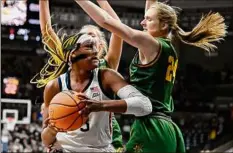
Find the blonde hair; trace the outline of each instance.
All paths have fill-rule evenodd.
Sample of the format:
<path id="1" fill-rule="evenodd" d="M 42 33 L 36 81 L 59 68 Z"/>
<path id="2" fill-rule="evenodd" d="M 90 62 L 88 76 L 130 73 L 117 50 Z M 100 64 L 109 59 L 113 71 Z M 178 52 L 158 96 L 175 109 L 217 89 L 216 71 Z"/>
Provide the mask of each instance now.
<path id="1" fill-rule="evenodd" d="M 175 37 L 175 38 L 179 38 L 182 42 L 187 44 L 202 48 L 208 52 L 213 51 L 218 48 L 213 44 L 211 44 L 215 41 L 219 42 L 217 41 L 223 40 L 223 37 L 225 37 L 227 32 L 226 29 L 227 28 L 224 22 L 224 18 L 218 13 L 213 13 L 211 12 L 206 15 L 202 17 L 198 24 L 194 27 L 192 31 L 188 32 L 186 32 L 180 28 L 178 24 L 177 23 L 177 13 L 174 8 L 166 4 L 160 2 L 156 2 L 150 7 L 152 8 L 156 8 L 157 14 L 158 19 L 162 22 L 168 23 L 169 29 Z"/>
<path id="2" fill-rule="evenodd" d="M 106 54 L 108 50 L 108 46 L 105 36 L 104 32 L 100 31 L 100 28 L 96 26 L 92 25 L 87 25 L 83 26 L 80 30 L 81 32 L 82 30 L 87 28 L 91 28 L 95 30 L 96 30 L 99 35 L 99 37 L 101 44 L 101 48 L 98 53 L 98 58 L 103 58 Z"/>
<path id="3" fill-rule="evenodd" d="M 48 26 L 46 26 L 46 28 L 44 36 L 42 42 L 44 45 L 44 49 L 48 54 L 49 52 L 50 57 L 47 62 L 38 74 L 37 74 L 30 80 L 30 84 L 31 83 L 37 84 L 37 88 L 39 88 L 43 87 L 50 81 L 56 78 L 67 71 L 69 67 L 68 62 L 70 53 L 74 47 L 79 37 L 79 33 L 67 36 L 66 34 L 62 34 L 61 38 L 58 38 L 61 40 L 56 40 L 52 37 L 51 37 Z M 50 47 L 50 45 L 51 41 L 53 45 L 54 43 L 55 48 Z M 60 29 L 57 33 L 58 36 L 61 29 Z"/>

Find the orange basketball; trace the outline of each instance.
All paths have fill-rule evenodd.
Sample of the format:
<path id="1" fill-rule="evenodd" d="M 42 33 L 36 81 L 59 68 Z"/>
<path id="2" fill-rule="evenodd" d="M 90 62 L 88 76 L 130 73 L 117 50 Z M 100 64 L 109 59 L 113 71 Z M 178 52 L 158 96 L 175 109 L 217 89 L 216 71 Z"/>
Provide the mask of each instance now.
<path id="1" fill-rule="evenodd" d="M 79 111 L 83 109 L 86 105 L 85 103 L 81 103 L 77 96 L 73 95 L 75 94 L 75 91 L 63 91 L 54 96 L 50 103 L 49 108 L 49 119 L 50 117 L 49 123 L 59 129 L 63 131 L 72 131 L 77 129 L 81 127 L 87 120 L 87 118 L 79 114 Z"/>

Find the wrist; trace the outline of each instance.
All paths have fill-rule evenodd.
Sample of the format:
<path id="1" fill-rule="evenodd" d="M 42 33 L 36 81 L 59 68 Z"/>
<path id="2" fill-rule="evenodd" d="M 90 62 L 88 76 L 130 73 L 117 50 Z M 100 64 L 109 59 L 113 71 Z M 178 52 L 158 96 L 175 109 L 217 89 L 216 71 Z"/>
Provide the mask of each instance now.
<path id="1" fill-rule="evenodd" d="M 100 111 L 107 111 L 107 103 L 103 102 L 100 107 Z"/>
<path id="2" fill-rule="evenodd" d="M 53 127 L 47 126 L 44 130 L 54 136 L 57 136 L 55 135 L 59 132 L 57 131 L 53 128 Z"/>

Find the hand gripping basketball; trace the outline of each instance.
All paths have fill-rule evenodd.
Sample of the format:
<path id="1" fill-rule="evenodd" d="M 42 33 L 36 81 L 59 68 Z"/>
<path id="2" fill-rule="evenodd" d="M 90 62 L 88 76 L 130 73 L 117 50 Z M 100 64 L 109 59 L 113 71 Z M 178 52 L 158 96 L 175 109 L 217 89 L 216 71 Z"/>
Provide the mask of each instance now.
<path id="1" fill-rule="evenodd" d="M 49 108 L 49 125 L 58 131 L 72 131 L 78 129 L 87 121 L 88 117 L 84 116 L 85 115 L 80 114 L 80 109 L 81 111 L 84 107 L 85 109 L 86 104 L 85 102 L 81 102 L 79 98 L 76 95 L 78 94 L 74 91 L 68 90 L 70 91 L 63 91 L 54 96 L 50 103 Z"/>
<path id="2" fill-rule="evenodd" d="M 103 103 L 102 103 L 99 101 L 93 99 L 89 99 L 85 94 L 81 93 L 77 93 L 76 95 L 80 100 L 80 102 L 82 102 L 86 104 L 86 105 L 80 112 L 80 114 L 86 116 L 84 117 L 88 117 L 88 115 L 92 112 L 104 111 L 103 110 Z"/>

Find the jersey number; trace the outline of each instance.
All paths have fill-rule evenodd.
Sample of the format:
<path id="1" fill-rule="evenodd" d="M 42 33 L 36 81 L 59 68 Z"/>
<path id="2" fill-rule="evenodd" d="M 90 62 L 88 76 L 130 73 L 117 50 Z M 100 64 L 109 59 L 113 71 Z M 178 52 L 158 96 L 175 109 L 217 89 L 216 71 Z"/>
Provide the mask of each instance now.
<path id="1" fill-rule="evenodd" d="M 169 64 L 167 68 L 166 76 L 166 80 L 170 82 L 171 82 L 174 77 L 175 79 L 176 73 L 178 62 L 177 58 L 174 62 L 174 57 L 173 56 L 169 56 L 168 59 Z"/>
<path id="2" fill-rule="evenodd" d="M 87 122 L 85 124 L 86 127 L 84 128 L 79 129 L 83 132 L 85 132 L 89 131 L 89 120 L 87 120 Z"/>

